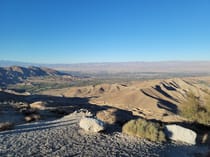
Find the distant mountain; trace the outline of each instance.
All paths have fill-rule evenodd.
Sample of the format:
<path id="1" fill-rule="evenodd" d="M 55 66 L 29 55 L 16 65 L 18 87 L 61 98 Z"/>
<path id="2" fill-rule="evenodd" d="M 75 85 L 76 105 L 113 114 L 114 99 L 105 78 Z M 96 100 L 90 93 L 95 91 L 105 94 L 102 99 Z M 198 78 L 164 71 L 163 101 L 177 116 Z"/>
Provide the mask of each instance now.
<path id="1" fill-rule="evenodd" d="M 32 66 L 27 68 L 25 67 L 16 66 L 12 66 L 10 67 L 0 67 L 0 85 L 3 86 L 8 84 L 12 84 L 16 83 L 21 82 L 26 79 L 30 77 L 50 76 L 56 76 L 67 75 L 67 74 L 51 69 L 47 68 L 43 68 L 37 67 Z"/>
<path id="2" fill-rule="evenodd" d="M 48 65 L 54 69 L 64 71 L 75 71 L 91 73 L 106 72 L 110 73 L 129 72 L 133 73 L 138 72 L 157 72 L 178 73 L 210 73 L 210 61 L 165 61 L 161 62 L 128 62 L 108 63 L 91 63 L 71 64 L 66 64 Z"/>
<path id="3" fill-rule="evenodd" d="M 30 66 L 47 67 L 55 69 L 61 71 L 82 72 L 89 73 L 93 73 L 106 72 L 110 73 L 127 72 L 158 72 L 179 73 L 210 73 L 210 61 L 171 61 L 141 62 L 113 62 L 107 63 L 109 62 L 101 63 L 88 63 L 66 64 L 45 64 L 29 63 L 25 63 L 12 61 L 8 61 L 0 60 L 0 66 L 4 67 L 7 66 L 12 66 L 14 65 L 19 66 L 23 66 L 25 67 Z"/>

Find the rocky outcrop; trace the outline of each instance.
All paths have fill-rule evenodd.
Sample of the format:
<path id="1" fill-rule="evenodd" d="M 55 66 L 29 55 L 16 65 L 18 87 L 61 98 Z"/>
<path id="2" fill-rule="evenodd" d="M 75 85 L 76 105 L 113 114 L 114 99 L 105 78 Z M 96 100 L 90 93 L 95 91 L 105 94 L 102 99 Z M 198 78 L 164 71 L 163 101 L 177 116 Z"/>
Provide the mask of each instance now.
<path id="1" fill-rule="evenodd" d="M 114 108 L 108 108 L 110 109 L 99 111 L 96 115 L 96 117 L 100 120 L 108 124 L 117 124 L 115 123 L 123 124 L 131 119 L 132 119 L 132 112 L 127 111 Z"/>
<path id="2" fill-rule="evenodd" d="M 29 107 L 33 109 L 44 110 L 45 108 L 45 103 L 41 101 L 37 101 L 37 102 L 32 103 L 28 106 L 31 106 Z"/>
<path id="3" fill-rule="evenodd" d="M 167 137 L 168 138 L 175 141 L 178 141 L 194 145 L 195 143 L 196 145 L 196 140 L 197 134 L 193 131 L 191 130 L 178 125 L 166 125 L 165 129 L 165 133 Z"/>
<path id="4" fill-rule="evenodd" d="M 99 132 L 105 130 L 105 124 L 101 121 L 94 118 L 82 118 L 80 121 L 79 126 L 86 131 L 93 132 Z"/>
<path id="5" fill-rule="evenodd" d="M 53 76 L 68 76 L 70 77 L 71 75 L 51 69 L 42 67 L 36 67 L 32 66 L 27 68 L 18 66 L 12 66 L 10 67 L 0 67 L 0 84 L 1 86 L 5 86 L 9 84 L 13 84 L 22 82 L 28 78 L 31 77 L 36 77 Z"/>

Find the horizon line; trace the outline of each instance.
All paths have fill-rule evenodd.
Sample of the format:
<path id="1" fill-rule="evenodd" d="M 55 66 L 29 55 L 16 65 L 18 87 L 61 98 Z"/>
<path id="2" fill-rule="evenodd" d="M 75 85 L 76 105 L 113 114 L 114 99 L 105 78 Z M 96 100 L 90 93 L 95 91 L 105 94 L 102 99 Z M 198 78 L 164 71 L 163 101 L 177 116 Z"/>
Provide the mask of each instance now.
<path id="1" fill-rule="evenodd" d="M 101 61 L 96 62 L 98 61 L 92 62 L 79 62 L 65 63 L 61 63 L 57 62 L 53 63 L 49 63 L 45 62 L 47 63 L 35 62 L 28 62 L 16 60 L 13 60 L 1 59 L 0 62 L 15 62 L 23 64 L 38 64 L 42 65 L 40 64 L 51 65 L 65 65 L 70 64 L 68 65 L 75 64 L 100 64 L 113 63 L 117 63 L 115 64 L 120 63 L 151 63 L 166 62 L 210 62 L 210 60 L 162 60 L 146 61 L 142 61 L 144 60 L 138 61 L 107 61 L 99 62 Z"/>

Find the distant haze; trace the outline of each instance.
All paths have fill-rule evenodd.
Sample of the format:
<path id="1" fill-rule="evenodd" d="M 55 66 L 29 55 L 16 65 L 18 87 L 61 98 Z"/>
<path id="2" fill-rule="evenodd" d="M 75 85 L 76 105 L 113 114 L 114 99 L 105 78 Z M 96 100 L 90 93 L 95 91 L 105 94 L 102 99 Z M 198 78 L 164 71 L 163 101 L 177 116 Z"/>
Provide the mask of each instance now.
<path id="1" fill-rule="evenodd" d="M 87 72 L 193 72 L 197 73 L 204 72 L 210 72 L 210 61 L 202 62 L 196 61 L 198 62 L 132 62 L 112 63 L 87 63 L 81 64 L 61 65 L 53 65 L 53 69 L 54 68 L 58 70 L 74 71 Z"/>
<path id="2" fill-rule="evenodd" d="M 119 72 L 168 72 L 175 73 L 179 72 L 196 73 L 210 73 L 210 61 L 174 61 L 154 62 L 131 62 L 101 63 L 90 63 L 70 64 L 45 64 L 27 63 L 8 61 L 0 61 L 0 66 L 10 66 L 14 65 L 23 66 L 32 66 L 30 65 L 37 66 L 43 66 L 63 71 L 70 71 L 85 72 L 89 73 L 106 72 L 112 73 Z"/>

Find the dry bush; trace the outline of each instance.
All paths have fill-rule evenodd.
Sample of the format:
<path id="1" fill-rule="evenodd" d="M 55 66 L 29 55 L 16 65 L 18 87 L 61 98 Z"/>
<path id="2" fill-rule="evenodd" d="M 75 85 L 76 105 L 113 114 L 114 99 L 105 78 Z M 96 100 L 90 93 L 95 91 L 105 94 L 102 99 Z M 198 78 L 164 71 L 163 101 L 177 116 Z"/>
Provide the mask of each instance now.
<path id="1" fill-rule="evenodd" d="M 38 112 L 34 109 L 28 108 L 23 107 L 25 108 L 21 108 L 19 111 L 25 115 L 29 115 L 37 113 Z"/>
<path id="2" fill-rule="evenodd" d="M 38 114 L 32 114 L 30 115 L 24 117 L 26 118 L 24 118 L 26 122 L 37 121 L 41 119 L 41 116 Z"/>
<path id="3" fill-rule="evenodd" d="M 205 107 L 208 113 L 210 113 L 210 93 L 206 98 L 206 100 Z"/>
<path id="4" fill-rule="evenodd" d="M 205 99 L 204 104 L 202 104 L 200 98 L 195 96 L 193 93 L 188 93 L 186 99 L 182 102 L 182 106 L 180 110 L 180 115 L 186 118 L 191 121 L 201 124 L 206 125 L 210 125 L 210 95 Z"/>
<path id="5" fill-rule="evenodd" d="M 14 126 L 14 124 L 10 122 L 4 122 L 0 123 L 0 131 L 9 130 L 13 128 Z"/>
<path id="6" fill-rule="evenodd" d="M 128 122 L 124 125 L 122 129 L 123 133 L 125 133 L 129 135 L 137 136 L 138 137 L 147 139 L 153 141 L 157 141 L 161 142 L 166 141 L 165 135 L 163 131 L 163 129 L 160 125 L 160 124 L 144 120 L 145 119 L 139 119 L 135 120 L 132 120 Z"/>
<path id="7" fill-rule="evenodd" d="M 63 115 L 67 115 L 69 113 L 67 109 L 68 108 L 57 107 L 59 108 L 51 109 L 50 111 L 56 114 Z"/>

